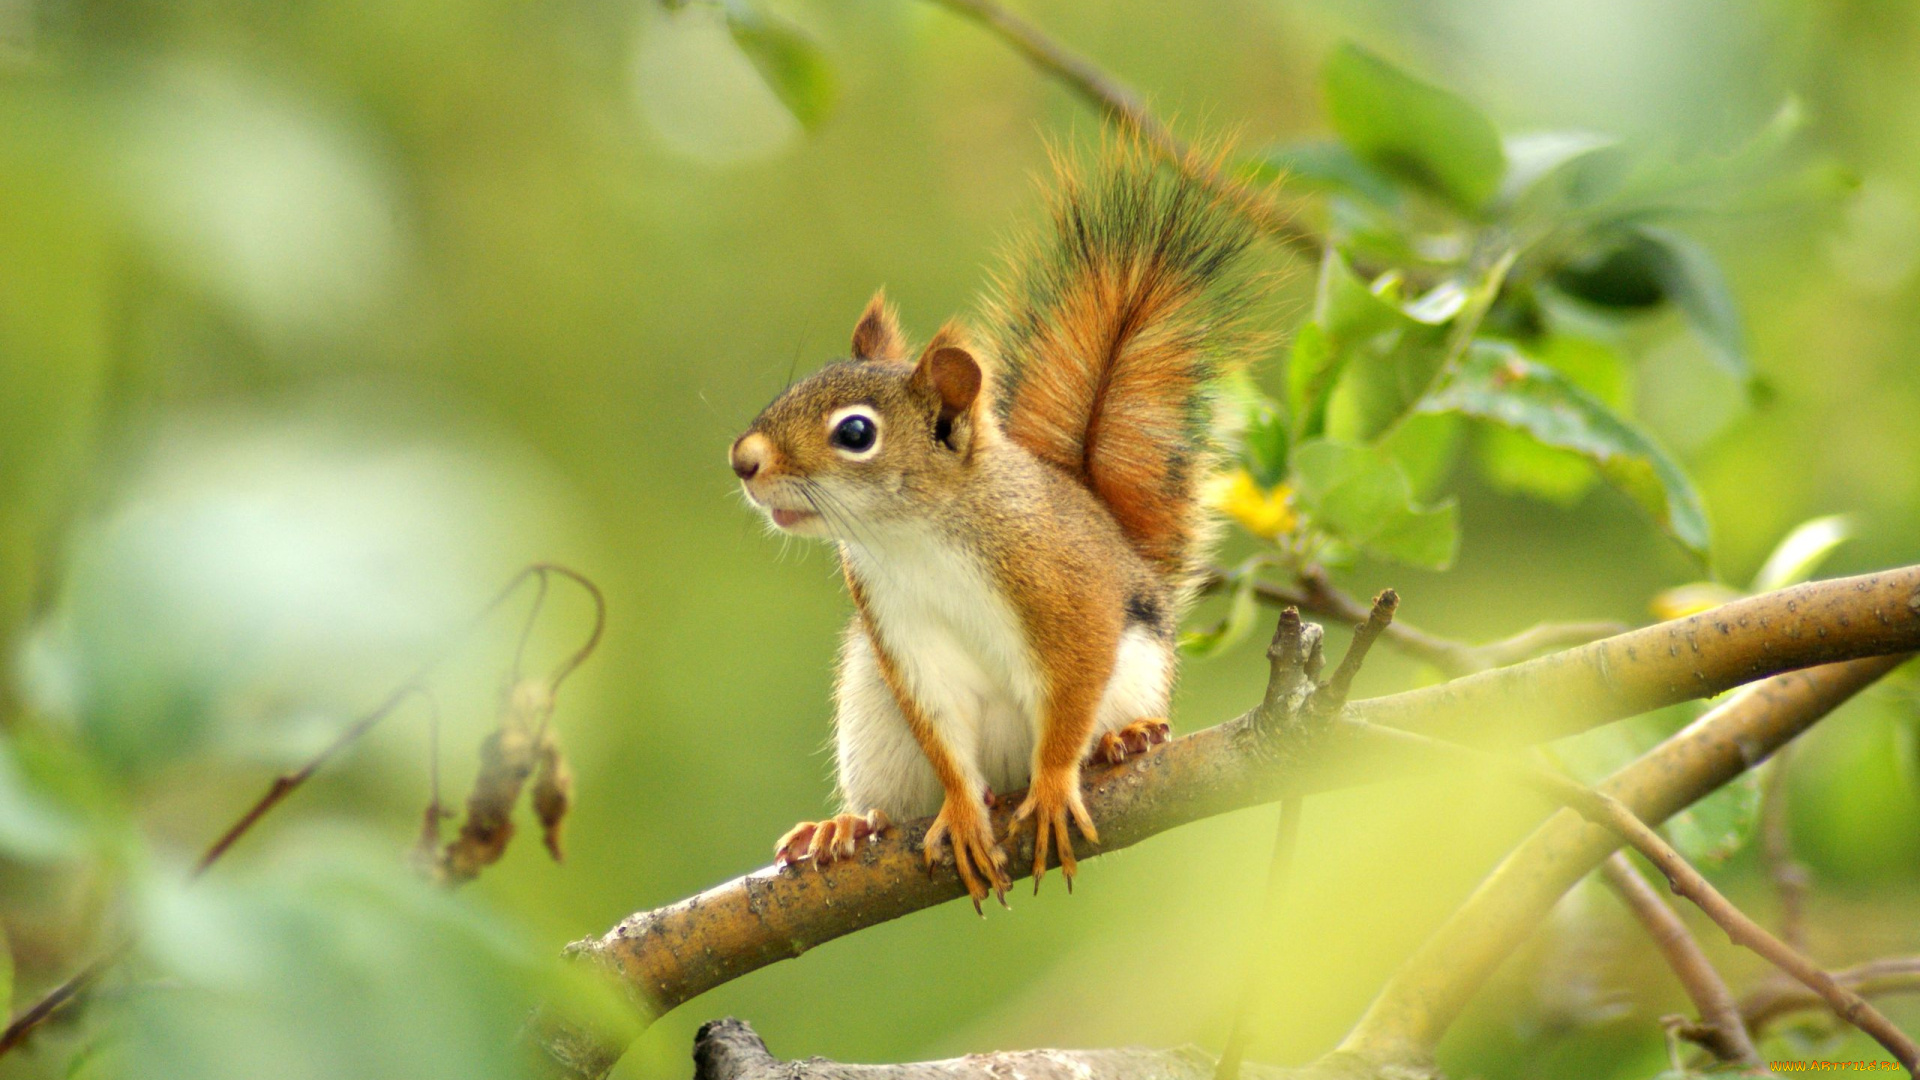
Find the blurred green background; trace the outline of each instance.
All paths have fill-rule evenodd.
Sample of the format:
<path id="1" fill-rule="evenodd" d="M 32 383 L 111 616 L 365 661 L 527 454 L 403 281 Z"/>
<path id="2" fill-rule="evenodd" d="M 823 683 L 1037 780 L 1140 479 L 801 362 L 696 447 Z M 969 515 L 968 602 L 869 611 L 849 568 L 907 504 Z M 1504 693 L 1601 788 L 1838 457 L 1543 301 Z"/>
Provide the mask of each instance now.
<path id="1" fill-rule="evenodd" d="M 838 104 L 803 127 L 760 78 L 710 5 L 363 0 L 316 4 L 0 0 L 0 636 L 9 662 L 0 701 L 13 752 L 0 760 L 0 914 L 20 1006 L 129 926 L 146 942 L 90 1009 L 0 1062 L 0 1076 L 488 1076 L 503 1066 L 474 1048 L 508 1035 L 562 943 L 762 865 L 781 830 L 829 808 L 828 691 L 845 602 L 830 553 L 768 538 L 722 462 L 728 441 L 788 379 L 840 354 L 861 304 L 883 283 L 919 336 L 971 305 L 1009 232 L 1034 223 L 1049 147 L 1096 140 L 1094 114 L 973 25 L 913 0 L 778 4 L 823 46 Z M 1318 72 L 1336 43 L 1353 39 L 1480 103 L 1505 131 L 1588 127 L 1669 156 L 1738 142 L 1793 96 L 1809 120 L 1801 141 L 1857 178 L 1845 194 L 1727 218 L 1698 231 L 1727 267 L 1769 395 L 1750 405 L 1670 314 L 1637 328 L 1631 394 L 1646 425 L 1694 471 L 1715 527 L 1715 569 L 1742 583 L 1795 522 L 1844 511 L 1859 530 L 1825 568 L 1843 574 L 1920 557 L 1920 8 L 1902 0 L 1567 0 L 1044 3 L 1022 10 L 1148 96 L 1186 132 L 1261 145 L 1325 132 Z M 1209 821 L 1086 865 L 1077 894 L 1051 889 L 983 920 L 954 904 L 844 939 L 683 1006 L 640 1038 L 619 1076 L 684 1076 L 693 1028 L 726 1013 L 749 1019 L 782 1056 L 888 1061 L 1024 1046 L 1220 1044 L 1239 992 L 1273 824 L 1271 808 Z M 554 866 L 531 836 L 451 900 L 409 881 L 403 866 L 427 793 L 425 710 L 405 708 L 266 821 L 202 886 L 179 888 L 185 865 L 267 782 L 377 700 L 522 564 L 550 558 L 591 574 L 611 603 L 606 643 L 561 696 L 555 720 L 579 776 L 567 864 Z M 1251 1057 L 1289 1064 L 1328 1049 L 1391 970 L 1544 810 L 1476 778 L 1440 778 L 1316 797 L 1307 817 L 1280 963 L 1263 975 Z M 1500 493 L 1460 469 L 1463 548 L 1444 574 L 1360 562 L 1341 577 L 1357 593 L 1395 584 L 1409 621 L 1475 640 L 1561 617 L 1645 620 L 1650 597 L 1701 572 L 1610 491 L 1559 506 Z M 1914 683 L 1878 688 L 1811 735 L 1792 780 L 1794 837 L 1816 877 L 1812 947 L 1830 965 L 1920 948 L 1920 800 Z M 1684 1003 L 1609 894 L 1582 889 L 1450 1038 L 1443 1063 L 1461 1077 L 1649 1077 L 1667 1061 L 1656 1018 Z M 503 615 L 434 679 L 450 798 L 464 794 L 519 625 Z M 1185 667 L 1175 728 L 1212 725 L 1256 700 L 1264 666 L 1245 648 Z M 558 584 L 532 641 L 541 664 L 573 648 L 591 619 L 585 600 Z M 1281 331 L 1306 315 L 1313 267 L 1268 247 Z M 1773 1056 L 1880 1057 L 1869 1043 L 1807 1031 L 1767 1044 Z M 1763 915 L 1773 900 L 1743 853 L 1722 877 Z M 1395 657 L 1365 675 L 1366 694 L 1431 677 Z M 1709 928 L 1701 936 L 1739 979 L 1761 971 Z M 1888 1005 L 1896 1020 L 1920 1026 L 1913 999 Z"/>

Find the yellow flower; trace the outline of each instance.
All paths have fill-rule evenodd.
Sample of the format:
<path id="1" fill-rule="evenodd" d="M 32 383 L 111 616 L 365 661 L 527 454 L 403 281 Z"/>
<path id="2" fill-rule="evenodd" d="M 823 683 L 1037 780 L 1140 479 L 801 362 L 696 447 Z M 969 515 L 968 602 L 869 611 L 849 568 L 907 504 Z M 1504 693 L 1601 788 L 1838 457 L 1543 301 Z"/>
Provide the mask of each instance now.
<path id="1" fill-rule="evenodd" d="M 1217 476 L 1208 483 L 1204 496 L 1208 505 L 1229 515 L 1251 533 L 1264 539 L 1272 540 L 1291 532 L 1297 527 L 1297 519 L 1291 508 L 1291 490 L 1284 483 L 1269 491 L 1263 490 L 1245 468 Z"/>

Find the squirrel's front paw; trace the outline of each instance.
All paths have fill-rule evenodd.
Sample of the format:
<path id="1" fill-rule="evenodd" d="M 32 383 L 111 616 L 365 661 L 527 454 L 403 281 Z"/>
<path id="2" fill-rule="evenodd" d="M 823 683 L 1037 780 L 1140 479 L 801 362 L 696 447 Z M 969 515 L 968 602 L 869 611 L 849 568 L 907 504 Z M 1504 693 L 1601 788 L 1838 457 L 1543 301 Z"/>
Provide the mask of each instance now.
<path id="1" fill-rule="evenodd" d="M 1016 811 L 1013 822 L 1015 828 L 1030 817 L 1035 825 L 1033 877 L 1036 894 L 1046 869 L 1050 847 L 1057 842 L 1059 862 L 1070 893 L 1077 866 L 1072 849 L 1069 818 L 1090 843 L 1099 843 L 1098 834 L 1082 799 L 1077 768 L 1044 770 L 1036 777 L 1027 797 Z"/>
<path id="2" fill-rule="evenodd" d="M 1101 735 L 1090 761 L 1119 766 L 1131 758 L 1145 754 L 1153 747 L 1170 741 L 1170 726 L 1165 719 L 1146 719 L 1133 722 L 1117 730 Z"/>
<path id="3" fill-rule="evenodd" d="M 1010 884 L 1005 853 L 994 839 L 986 813 L 980 805 L 970 801 L 957 801 L 949 796 L 924 838 L 925 858 L 930 872 L 950 839 L 954 865 L 977 911 L 990 889 L 1002 905 L 1006 906 L 1005 893 Z"/>
<path id="4" fill-rule="evenodd" d="M 775 844 L 775 866 L 780 869 L 800 860 L 810 860 L 819 868 L 837 859 L 853 857 L 861 843 L 885 832 L 892 825 L 884 813 L 875 808 L 863 816 L 846 812 L 822 821 L 799 823 L 780 838 Z"/>

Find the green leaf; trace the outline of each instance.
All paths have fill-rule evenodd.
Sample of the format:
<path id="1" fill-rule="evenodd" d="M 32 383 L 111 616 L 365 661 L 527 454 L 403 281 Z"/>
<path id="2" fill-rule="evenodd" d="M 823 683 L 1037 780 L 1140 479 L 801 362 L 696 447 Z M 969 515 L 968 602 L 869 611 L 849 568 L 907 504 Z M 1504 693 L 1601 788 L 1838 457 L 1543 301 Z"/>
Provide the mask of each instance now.
<path id="1" fill-rule="evenodd" d="M 505 919 L 409 876 L 384 843 L 335 828 L 314 844 L 288 844 L 269 873 L 224 873 L 188 886 L 169 872 L 145 883 L 135 907 L 143 980 L 98 1005 L 98 1023 L 113 1035 L 100 1074 L 160 1080 L 252 1080 L 264 1073 L 380 1080 L 510 1080 L 527 1074 L 513 1041 L 533 1005 L 542 1002 L 588 1028 L 609 1023 L 608 1037 L 631 1038 L 634 1026 L 607 984 L 560 962 Z M 263 1071 L 261 1062 L 298 1063 Z"/>
<path id="2" fill-rule="evenodd" d="M 1177 645 L 1183 654 L 1197 658 L 1216 656 L 1244 638 L 1254 625 L 1257 612 L 1254 588 L 1257 581 L 1257 562 L 1252 562 L 1237 569 L 1232 578 L 1233 584 L 1226 616 L 1216 625 L 1205 630 L 1184 632 Z"/>
<path id="3" fill-rule="evenodd" d="M 1326 402 L 1339 373 L 1336 356 L 1325 332 L 1317 322 L 1307 322 L 1298 329 L 1289 356 L 1287 370 L 1287 394 L 1288 408 L 1296 433 L 1302 436 L 1318 435 L 1324 427 Z"/>
<path id="4" fill-rule="evenodd" d="M 1385 448 L 1322 440 L 1297 445 L 1293 454 L 1293 486 L 1303 508 L 1319 528 L 1370 553 L 1412 565 L 1440 569 L 1450 566 L 1458 547 L 1458 511 L 1451 499 L 1433 508 L 1416 505 L 1407 473 Z"/>
<path id="5" fill-rule="evenodd" d="M 726 5 L 726 22 L 733 39 L 780 101 L 808 131 L 816 130 L 832 110 L 838 99 L 838 84 L 831 63 L 814 38 L 794 24 L 742 1 Z"/>
<path id="6" fill-rule="evenodd" d="M 1749 770 L 1714 792 L 1671 817 L 1665 827 L 1670 841 L 1677 850 L 1697 867 L 1708 868 L 1723 864 L 1743 847 L 1753 836 L 1758 819 L 1761 791 L 1757 773 Z"/>
<path id="7" fill-rule="evenodd" d="M 1269 405 L 1262 405 L 1250 412 L 1242 436 L 1241 461 L 1259 486 L 1271 490 L 1286 477 L 1289 435 L 1287 422 L 1278 410 Z"/>
<path id="8" fill-rule="evenodd" d="M 1240 170 L 1245 179 L 1258 183 L 1285 183 L 1291 188 L 1353 195 L 1388 208 L 1397 207 L 1401 201 L 1400 193 L 1389 179 L 1360 159 L 1344 144 L 1329 139 L 1292 143 L 1270 148 L 1247 160 Z"/>
<path id="9" fill-rule="evenodd" d="M 1345 43 L 1333 55 L 1324 74 L 1327 106 L 1334 129 L 1360 159 L 1380 170 L 1442 195 L 1464 211 L 1475 212 L 1495 193 L 1507 165 L 1496 128 L 1473 104 L 1456 94 L 1412 76 L 1360 46 Z"/>
<path id="10" fill-rule="evenodd" d="M 1399 463 L 1408 477 L 1416 499 L 1430 498 L 1437 491 L 1450 472 L 1460 446 L 1465 427 L 1462 417 L 1452 414 L 1417 414 L 1409 417 L 1377 443 Z"/>
<path id="11" fill-rule="evenodd" d="M 1543 445 L 1524 432 L 1504 427 L 1485 426 L 1477 433 L 1476 450 L 1482 473 L 1496 488 L 1563 506 L 1576 505 L 1598 478 L 1588 459 L 1572 451 Z M 1625 408 L 1631 400 L 1625 362 L 1616 350 L 1590 339 L 1554 334 L 1529 345 L 1530 358 L 1563 374 L 1569 381 L 1616 411 Z"/>
<path id="12" fill-rule="evenodd" d="M 1555 370 L 1529 360 L 1509 345 L 1480 341 L 1472 347 L 1455 377 L 1419 407 L 1426 412 L 1458 412 L 1526 433 L 1541 444 L 1576 451 L 1599 468 L 1602 476 L 1641 506 L 1659 526 L 1704 562 L 1709 546 L 1709 529 L 1703 506 L 1685 474 L 1651 438 Z"/>
<path id="13" fill-rule="evenodd" d="M 1751 380 L 1744 325 L 1730 287 L 1713 256 L 1695 240 L 1670 230 L 1642 225 L 1634 231 L 1648 246 L 1653 274 L 1668 298 L 1676 305 L 1707 346 L 1710 354 L 1722 368 L 1742 379 Z"/>
<path id="14" fill-rule="evenodd" d="M 1809 520 L 1796 527 L 1776 546 L 1754 578 L 1750 591 L 1756 593 L 1768 592 L 1806 582 L 1835 548 L 1855 534 L 1854 520 L 1846 515 L 1833 515 Z"/>
<path id="15" fill-rule="evenodd" d="M 1599 243 L 1575 253 L 1552 271 L 1552 283 L 1561 291 L 1580 300 L 1605 308 L 1632 311 L 1652 308 L 1666 300 L 1668 295 L 1653 246 L 1641 238 L 1629 236 Z"/>
<path id="16" fill-rule="evenodd" d="M 1311 355 L 1301 369 L 1313 376 L 1310 385 L 1291 387 L 1302 402 L 1298 435 L 1302 438 L 1326 434 L 1353 441 L 1367 441 L 1387 430 L 1406 413 L 1431 384 L 1445 359 L 1446 328 L 1411 315 L 1398 303 L 1398 278 L 1386 274 L 1370 285 L 1357 276 L 1338 253 L 1330 250 L 1323 261 L 1316 299 L 1316 321 L 1325 336 L 1326 355 Z M 1413 302 L 1420 311 L 1429 298 Z"/>
<path id="17" fill-rule="evenodd" d="M 1542 216 L 1560 214 L 1579 205 L 1585 193 L 1581 165 L 1600 153 L 1612 151 L 1618 144 L 1612 137 L 1585 131 L 1552 131 L 1509 137 L 1502 143 L 1508 165 L 1501 183 L 1498 200 L 1508 214 L 1532 214 Z"/>
<path id="18" fill-rule="evenodd" d="M 1564 508 L 1576 505 L 1591 488 L 1596 479 L 1595 470 L 1586 458 L 1572 451 L 1542 444 L 1523 431 L 1500 426 L 1486 426 L 1476 433 L 1475 450 L 1481 474 L 1493 487 L 1505 493 L 1530 497 Z"/>

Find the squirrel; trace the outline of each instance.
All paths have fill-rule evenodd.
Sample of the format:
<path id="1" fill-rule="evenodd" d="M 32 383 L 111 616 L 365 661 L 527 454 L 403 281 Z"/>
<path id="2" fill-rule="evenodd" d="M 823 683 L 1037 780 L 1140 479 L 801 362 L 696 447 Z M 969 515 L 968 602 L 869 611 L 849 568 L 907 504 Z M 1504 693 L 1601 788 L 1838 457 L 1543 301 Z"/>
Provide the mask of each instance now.
<path id="1" fill-rule="evenodd" d="M 1200 495 L 1216 460 L 1214 402 L 1220 377 L 1243 366 L 1255 345 L 1246 320 L 1252 291 L 1239 267 L 1251 234 L 1229 206 L 1185 179 L 1160 172 L 1137 150 L 1114 155 L 1089 178 L 1059 164 L 1049 230 L 1018 245 L 983 307 L 983 333 L 949 321 L 915 358 L 882 289 L 867 306 L 852 334 L 850 354 L 784 390 L 730 446 L 730 463 L 747 496 L 778 532 L 836 543 L 855 612 L 843 638 L 835 699 L 839 815 L 793 827 L 776 842 L 776 864 L 845 858 L 893 823 L 938 812 L 923 845 L 930 871 L 950 842 L 954 865 L 977 910 L 990 888 L 1004 906 L 1008 860 L 990 827 L 994 793 L 1028 788 L 1010 830 L 1033 821 L 1035 891 L 1054 848 L 1070 889 L 1076 869 L 1069 824 L 1096 845 L 1099 835 L 1080 794 L 1083 759 L 1117 763 L 1167 740 L 1177 624 L 1193 599 L 1215 530 Z"/>

